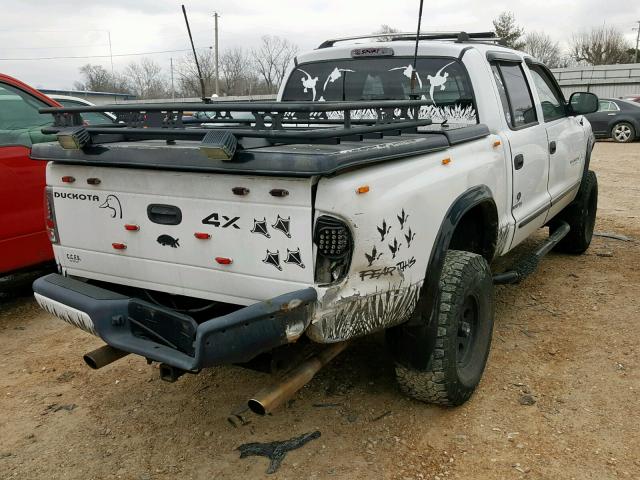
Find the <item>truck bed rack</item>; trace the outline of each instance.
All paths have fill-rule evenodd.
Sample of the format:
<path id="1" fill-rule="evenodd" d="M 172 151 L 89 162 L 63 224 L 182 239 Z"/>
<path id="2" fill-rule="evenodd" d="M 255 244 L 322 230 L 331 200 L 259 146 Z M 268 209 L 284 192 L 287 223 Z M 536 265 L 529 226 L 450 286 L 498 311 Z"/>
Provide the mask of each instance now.
<path id="1" fill-rule="evenodd" d="M 432 102 L 413 100 L 385 100 L 352 102 L 232 102 L 221 104 L 165 104 L 84 106 L 63 108 L 42 108 L 39 112 L 54 114 L 54 126 L 42 128 L 43 133 L 60 135 L 79 134 L 84 139 L 82 147 L 66 148 L 59 142 L 40 143 L 33 146 L 30 157 L 35 160 L 86 165 L 188 171 L 307 177 L 332 174 L 342 170 L 385 161 L 444 150 L 453 145 L 476 140 L 490 135 L 486 125 L 480 124 L 458 128 L 418 131 L 418 127 L 431 125 L 431 119 L 417 119 L 419 108 Z M 201 151 L 203 137 L 213 131 L 231 133 L 238 140 L 238 148 L 231 161 L 210 158 Z M 82 112 L 113 112 L 120 123 L 109 125 L 83 126 Z M 206 121 L 214 125 L 184 123 L 182 119 L 183 111 L 215 111 L 215 118 Z M 234 119 L 232 112 L 250 112 L 254 120 Z M 367 111 L 367 118 L 353 118 L 354 111 Z M 339 112 L 331 118 L 330 112 Z"/>
<path id="2" fill-rule="evenodd" d="M 381 100 L 375 101 L 340 102 L 235 102 L 194 104 L 190 103 L 84 106 L 60 108 L 42 108 L 39 113 L 52 113 L 55 125 L 43 128 L 43 133 L 56 134 L 70 128 L 84 127 L 91 139 L 91 144 L 136 140 L 163 140 L 172 141 L 177 139 L 200 140 L 212 129 L 229 130 L 239 141 L 242 146 L 264 146 L 276 143 L 339 143 L 340 139 L 361 140 L 367 137 L 417 132 L 417 128 L 430 125 L 432 119 L 418 119 L 419 108 L 433 103 L 425 100 Z M 81 114 L 87 112 L 110 112 L 116 115 L 116 123 L 109 125 L 84 126 Z M 182 117 L 185 111 L 215 112 L 214 118 L 205 121 L 185 122 Z M 254 116 L 252 120 L 233 118 L 233 112 L 249 112 Z M 354 111 L 368 111 L 370 118 L 351 119 Z M 247 142 L 243 145 L 241 139 L 261 139 L 262 142 Z"/>

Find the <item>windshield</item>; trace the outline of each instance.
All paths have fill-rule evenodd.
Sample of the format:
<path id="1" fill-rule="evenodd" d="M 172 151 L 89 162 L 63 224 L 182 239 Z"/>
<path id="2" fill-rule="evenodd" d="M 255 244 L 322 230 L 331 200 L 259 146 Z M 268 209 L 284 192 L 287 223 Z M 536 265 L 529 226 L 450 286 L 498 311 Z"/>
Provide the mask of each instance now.
<path id="1" fill-rule="evenodd" d="M 411 78 L 413 71 L 413 58 L 363 58 L 326 61 L 302 64 L 295 68 L 289 77 L 282 96 L 282 101 L 312 101 L 407 100 L 411 99 Z M 450 127 L 461 127 L 478 123 L 472 89 L 465 69 L 461 63 L 454 58 L 418 58 L 416 66 L 416 81 L 415 94 L 421 99 L 431 103 L 420 109 L 419 118 L 432 118 L 436 129 L 444 122 Z M 360 112 L 359 118 L 372 118 L 374 112 Z"/>

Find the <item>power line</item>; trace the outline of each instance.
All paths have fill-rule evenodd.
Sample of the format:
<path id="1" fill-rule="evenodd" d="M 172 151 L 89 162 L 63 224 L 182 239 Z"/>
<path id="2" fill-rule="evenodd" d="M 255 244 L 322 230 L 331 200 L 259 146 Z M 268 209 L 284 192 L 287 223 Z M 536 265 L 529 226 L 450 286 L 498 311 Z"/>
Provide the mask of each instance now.
<path id="1" fill-rule="evenodd" d="M 88 48 L 107 47 L 109 44 L 93 44 L 91 45 L 74 45 L 56 46 L 34 47 L 8 47 L 3 45 L 3 50 L 36 50 L 59 49 L 82 48 Z"/>
<path id="2" fill-rule="evenodd" d="M 27 61 L 48 60 L 71 59 L 80 59 L 101 58 L 120 57 L 137 56 L 170 53 L 187 52 L 191 50 L 187 49 L 179 49 L 177 50 L 154 51 L 148 52 L 143 52 L 107 55 L 98 55 L 76 56 L 65 56 L 43 57 L 12 58 L 0 58 L 0 61 Z M 198 50 L 205 50 L 211 47 L 203 47 Z"/>

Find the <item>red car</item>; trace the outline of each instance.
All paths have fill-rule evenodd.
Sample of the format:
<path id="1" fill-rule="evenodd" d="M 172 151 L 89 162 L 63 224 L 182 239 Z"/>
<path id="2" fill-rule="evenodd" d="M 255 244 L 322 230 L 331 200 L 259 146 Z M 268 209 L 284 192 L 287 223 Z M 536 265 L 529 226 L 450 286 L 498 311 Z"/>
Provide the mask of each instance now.
<path id="1" fill-rule="evenodd" d="M 32 145 L 39 142 L 55 140 L 52 136 L 43 135 L 40 130 L 42 126 L 52 123 L 51 115 L 38 114 L 38 109 L 47 106 L 60 106 L 57 102 L 25 84 L 11 77 L 0 74 L 0 293 L 10 284 L 53 261 L 52 247 L 45 230 L 44 210 L 45 163 L 31 161 L 29 157 Z"/>

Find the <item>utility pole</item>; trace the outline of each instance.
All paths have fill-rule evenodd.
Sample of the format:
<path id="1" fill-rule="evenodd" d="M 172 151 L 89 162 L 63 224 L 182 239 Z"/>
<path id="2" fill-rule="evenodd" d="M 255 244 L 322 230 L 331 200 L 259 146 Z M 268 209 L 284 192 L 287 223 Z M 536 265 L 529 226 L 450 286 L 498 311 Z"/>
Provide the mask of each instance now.
<path id="1" fill-rule="evenodd" d="M 638 63 L 638 51 L 640 43 L 640 19 L 638 22 L 637 20 L 638 26 L 638 27 L 633 28 L 633 30 L 637 30 L 637 34 L 635 52 L 634 59 L 634 63 Z"/>
<path id="2" fill-rule="evenodd" d="M 219 96 L 219 54 L 218 33 L 218 20 L 219 16 L 217 12 L 214 12 L 215 28 L 215 90 L 216 96 Z"/>
<path id="3" fill-rule="evenodd" d="M 170 57 L 170 70 L 171 86 L 171 90 L 172 100 L 176 99 L 175 98 L 174 80 L 174 76 L 173 61 L 172 57 Z"/>

